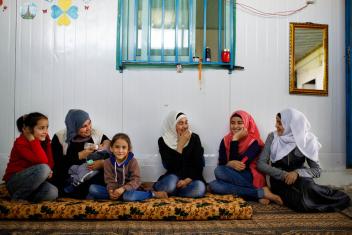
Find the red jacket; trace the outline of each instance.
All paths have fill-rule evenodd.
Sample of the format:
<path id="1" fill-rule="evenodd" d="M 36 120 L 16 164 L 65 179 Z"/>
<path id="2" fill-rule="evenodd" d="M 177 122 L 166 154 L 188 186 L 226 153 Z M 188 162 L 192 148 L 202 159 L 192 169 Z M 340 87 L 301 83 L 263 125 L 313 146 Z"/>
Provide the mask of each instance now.
<path id="1" fill-rule="evenodd" d="M 45 150 L 42 146 L 40 140 L 36 139 L 32 141 L 28 141 L 22 133 L 15 141 L 13 147 L 11 151 L 10 157 L 3 180 L 8 181 L 11 177 L 14 174 L 30 167 L 39 164 L 48 164 L 52 170 L 54 163 L 52 155 L 51 146 L 51 142 L 49 136 L 47 136 L 45 142 L 44 140 Z"/>

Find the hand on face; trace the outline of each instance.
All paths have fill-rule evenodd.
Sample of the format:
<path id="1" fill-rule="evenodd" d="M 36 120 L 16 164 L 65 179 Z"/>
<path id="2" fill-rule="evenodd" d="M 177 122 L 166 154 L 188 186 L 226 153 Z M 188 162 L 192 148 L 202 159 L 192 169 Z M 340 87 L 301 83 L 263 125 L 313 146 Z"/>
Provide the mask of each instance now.
<path id="1" fill-rule="evenodd" d="M 248 134 L 248 132 L 246 128 L 245 127 L 244 120 L 243 122 L 242 118 L 236 115 L 235 115 L 231 118 L 230 123 L 230 128 L 233 135 L 232 141 L 237 141 L 247 136 Z"/>
<path id="2" fill-rule="evenodd" d="M 24 127 L 23 130 L 23 134 L 28 141 L 31 141 L 35 139 L 35 138 L 32 132 L 31 128 L 27 127 Z"/>
<path id="3" fill-rule="evenodd" d="M 183 148 L 185 144 L 190 140 L 191 136 L 191 133 L 188 129 L 178 135 L 178 142 Z"/>
<path id="4" fill-rule="evenodd" d="M 232 139 L 234 141 L 242 140 L 241 139 L 246 137 L 248 134 L 248 130 L 246 128 L 242 128 L 241 130 L 235 132 Z"/>

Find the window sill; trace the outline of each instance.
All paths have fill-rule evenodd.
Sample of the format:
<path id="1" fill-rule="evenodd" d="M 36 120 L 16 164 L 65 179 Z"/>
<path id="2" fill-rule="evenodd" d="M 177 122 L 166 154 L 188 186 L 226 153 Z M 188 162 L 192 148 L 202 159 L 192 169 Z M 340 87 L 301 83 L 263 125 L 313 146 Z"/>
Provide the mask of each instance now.
<path id="1" fill-rule="evenodd" d="M 178 65 L 180 65 L 188 67 L 195 67 L 200 65 L 200 63 L 198 62 L 179 62 L 179 63 L 172 61 L 167 61 L 163 62 L 157 61 L 155 62 L 151 61 L 147 62 L 141 61 L 123 61 L 121 66 L 118 68 L 121 74 L 125 68 L 128 67 L 164 67 L 166 68 L 175 67 Z M 202 62 L 201 64 L 203 68 L 204 67 L 221 68 L 229 70 L 230 75 L 231 74 L 233 70 L 244 70 L 244 67 L 235 65 L 231 65 L 231 63 L 215 62 Z"/>

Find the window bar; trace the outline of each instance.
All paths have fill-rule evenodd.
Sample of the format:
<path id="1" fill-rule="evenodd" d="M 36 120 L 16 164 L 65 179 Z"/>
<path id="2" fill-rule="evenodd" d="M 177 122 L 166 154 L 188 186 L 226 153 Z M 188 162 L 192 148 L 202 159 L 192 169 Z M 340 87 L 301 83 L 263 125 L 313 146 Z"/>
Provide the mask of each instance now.
<path id="1" fill-rule="evenodd" d="M 151 60 L 150 56 L 151 52 L 151 0 L 148 0 L 148 28 L 147 45 L 147 61 L 150 62 Z"/>
<path id="2" fill-rule="evenodd" d="M 189 63 L 192 63 L 193 61 L 193 48 L 192 44 L 193 40 L 193 27 L 192 29 L 193 21 L 193 0 L 189 0 L 189 34 L 188 38 L 189 54 Z"/>
<path id="3" fill-rule="evenodd" d="M 122 46 L 122 41 L 124 40 L 121 40 L 122 35 L 123 23 L 122 21 L 123 17 L 123 9 L 122 11 L 123 5 L 123 0 L 121 0 L 120 2 L 119 0 L 118 18 L 117 29 L 119 32 L 117 39 L 117 66 L 120 72 L 122 73 L 123 68 L 122 61 L 122 51 L 123 53 Z"/>
<path id="4" fill-rule="evenodd" d="M 207 13 L 206 15 L 207 11 L 207 0 L 203 0 L 204 7 L 202 8 L 204 9 L 203 14 L 203 63 L 207 62 L 206 61 L 206 26 L 207 24 L 206 19 Z"/>
<path id="5" fill-rule="evenodd" d="M 175 0 L 175 24 L 176 22 L 175 27 L 175 63 L 178 63 L 178 25 L 179 21 L 178 23 L 179 13 L 179 0 Z"/>
<path id="6" fill-rule="evenodd" d="M 233 22 L 234 16 L 233 11 L 234 13 L 234 7 L 233 0 L 230 0 L 230 54 L 231 52 L 230 64 L 231 68 L 229 69 L 233 70 L 234 68 L 234 36 Z"/>
<path id="7" fill-rule="evenodd" d="M 233 47 L 231 53 L 231 55 L 233 63 L 232 64 L 234 69 L 235 67 L 235 62 L 236 58 L 235 57 L 236 41 L 236 17 L 237 17 L 236 13 L 236 9 L 237 5 L 236 4 L 236 0 L 233 0 L 233 4 L 234 4 L 232 9 L 233 11 L 233 17 L 232 22 L 233 26 L 232 31 L 233 29 Z"/>
<path id="8" fill-rule="evenodd" d="M 164 62 L 164 31 L 165 15 L 165 0 L 162 0 L 162 19 L 161 28 L 162 26 L 161 31 L 162 29 L 161 36 L 161 62 Z"/>
<path id="9" fill-rule="evenodd" d="M 222 44 L 222 0 L 218 0 L 218 62 L 219 62 L 223 61 L 221 60 Z"/>
<path id="10" fill-rule="evenodd" d="M 134 3 L 134 40 L 133 57 L 134 61 L 136 61 L 136 57 L 137 53 L 138 45 L 137 43 L 139 39 L 138 38 L 138 12 L 139 4 L 139 0 L 135 0 Z"/>

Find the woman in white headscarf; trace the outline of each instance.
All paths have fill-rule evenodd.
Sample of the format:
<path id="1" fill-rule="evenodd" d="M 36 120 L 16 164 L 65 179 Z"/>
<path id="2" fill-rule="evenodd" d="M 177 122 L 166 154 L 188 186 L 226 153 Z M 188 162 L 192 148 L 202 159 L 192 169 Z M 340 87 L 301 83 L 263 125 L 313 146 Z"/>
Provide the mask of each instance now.
<path id="1" fill-rule="evenodd" d="M 167 172 L 159 178 L 157 182 L 153 186 L 156 191 L 164 191 L 171 195 L 196 198 L 204 196 L 206 189 L 202 173 L 204 165 L 204 151 L 199 136 L 196 134 L 191 132 L 189 128 L 187 116 L 183 112 L 172 111 L 165 120 L 163 125 L 162 134 L 158 141 L 160 155 L 162 159 L 162 163 Z"/>
<path id="2" fill-rule="evenodd" d="M 318 153 L 321 146 L 316 136 L 310 130 L 310 124 L 304 114 L 295 109 L 290 108 L 284 110 L 277 114 L 276 119 L 276 131 L 270 133 L 267 138 L 257 166 L 260 171 L 270 176 L 270 180 L 272 192 L 278 194 L 282 199 L 285 205 L 296 211 L 307 212 L 335 211 L 345 209 L 349 204 L 350 198 L 344 192 L 332 189 L 328 187 L 319 185 L 314 182 L 312 178 L 316 178 L 320 177 L 321 169 L 319 163 Z M 303 166 L 306 161 L 309 167 Z"/>

